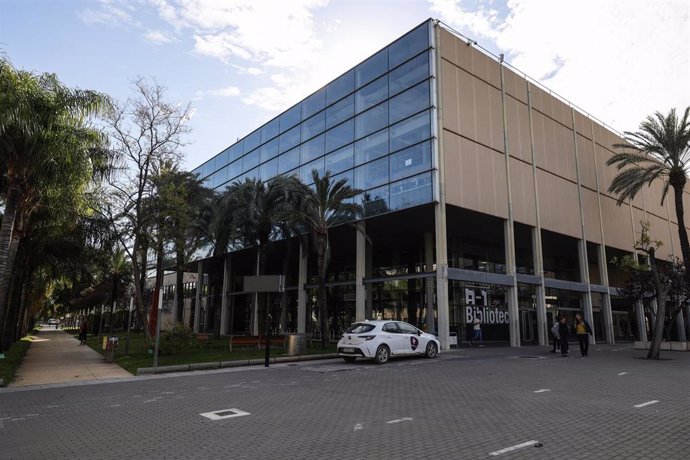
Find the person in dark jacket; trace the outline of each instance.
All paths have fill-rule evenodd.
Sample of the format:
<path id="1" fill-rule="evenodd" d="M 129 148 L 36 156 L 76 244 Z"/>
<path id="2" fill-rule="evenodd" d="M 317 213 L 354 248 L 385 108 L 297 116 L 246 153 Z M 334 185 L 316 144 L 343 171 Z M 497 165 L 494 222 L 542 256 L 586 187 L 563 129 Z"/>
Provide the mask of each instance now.
<path id="1" fill-rule="evenodd" d="M 570 334 L 570 327 L 567 323 L 567 320 L 565 316 L 561 316 L 559 320 L 559 326 L 558 330 L 560 339 L 560 347 L 561 353 L 563 357 L 567 357 L 569 349 L 568 348 L 568 338 Z"/>
<path id="2" fill-rule="evenodd" d="M 584 320 L 582 314 L 577 313 L 575 317 L 575 325 L 574 325 L 576 336 L 578 340 L 580 350 L 582 358 L 588 357 L 589 341 L 589 337 L 592 333 L 592 329 L 586 320 Z"/>
<path id="3" fill-rule="evenodd" d="M 85 345 L 87 340 L 88 322 L 84 316 L 80 317 L 79 331 L 79 335 L 80 345 Z"/>

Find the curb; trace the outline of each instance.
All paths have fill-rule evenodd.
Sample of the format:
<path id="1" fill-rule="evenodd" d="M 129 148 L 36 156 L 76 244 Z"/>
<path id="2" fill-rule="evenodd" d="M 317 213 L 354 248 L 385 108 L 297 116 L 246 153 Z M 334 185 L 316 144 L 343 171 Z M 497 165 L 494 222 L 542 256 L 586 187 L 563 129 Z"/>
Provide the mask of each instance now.
<path id="1" fill-rule="evenodd" d="M 215 362 L 197 363 L 178 365 L 138 368 L 135 375 L 150 375 L 177 372 L 183 372 L 203 370 L 212 370 L 222 368 L 229 368 L 264 365 L 265 359 L 252 359 L 250 360 L 242 360 Z M 308 361 L 337 358 L 339 356 L 335 353 L 330 354 L 286 356 L 269 359 L 269 364 L 276 364 L 293 362 Z"/>

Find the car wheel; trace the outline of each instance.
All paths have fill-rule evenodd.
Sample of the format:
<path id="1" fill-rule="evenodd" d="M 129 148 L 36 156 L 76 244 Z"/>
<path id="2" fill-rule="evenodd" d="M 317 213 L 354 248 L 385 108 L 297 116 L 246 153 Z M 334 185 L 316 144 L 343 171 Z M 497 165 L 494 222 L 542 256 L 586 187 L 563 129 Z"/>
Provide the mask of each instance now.
<path id="1" fill-rule="evenodd" d="M 437 356 L 438 352 L 438 348 L 435 342 L 431 341 L 427 344 L 427 345 L 425 353 L 425 357 L 428 358 L 433 358 Z"/>
<path id="2" fill-rule="evenodd" d="M 388 360 L 390 356 L 390 352 L 387 346 L 383 345 L 381 345 L 377 348 L 375 356 L 375 360 L 377 364 L 385 364 Z"/>
<path id="3" fill-rule="evenodd" d="M 343 356 L 343 359 L 347 362 L 355 362 L 356 358 L 357 357 L 349 356 Z"/>

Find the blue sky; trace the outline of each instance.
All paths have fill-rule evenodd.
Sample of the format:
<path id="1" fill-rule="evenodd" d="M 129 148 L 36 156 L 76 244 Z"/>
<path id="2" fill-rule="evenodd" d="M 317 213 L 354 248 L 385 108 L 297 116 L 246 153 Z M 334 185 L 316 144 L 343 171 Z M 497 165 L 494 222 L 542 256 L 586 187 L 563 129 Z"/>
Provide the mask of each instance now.
<path id="1" fill-rule="evenodd" d="M 190 170 L 429 17 L 438 18 L 496 54 L 504 53 L 508 62 L 619 131 L 635 130 L 646 114 L 690 105 L 690 2 L 683 0 L 511 0 L 479 1 L 453 0 L 0 0 L 0 50 L 19 68 L 41 72 L 55 72 L 68 86 L 99 90 L 123 101 L 132 93 L 130 81 L 138 76 L 153 77 L 168 88 L 168 99 L 184 103 L 191 102 L 194 110 L 188 146 L 184 148 L 184 166 Z"/>

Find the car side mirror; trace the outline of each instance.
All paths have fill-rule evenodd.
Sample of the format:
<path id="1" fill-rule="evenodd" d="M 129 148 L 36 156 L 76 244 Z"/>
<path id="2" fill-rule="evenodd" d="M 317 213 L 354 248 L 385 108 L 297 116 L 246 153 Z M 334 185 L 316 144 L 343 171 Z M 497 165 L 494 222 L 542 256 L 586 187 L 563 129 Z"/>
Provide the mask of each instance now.
<path id="1" fill-rule="evenodd" d="M 417 335 L 420 336 L 422 335 L 422 331 L 418 329 L 417 331 Z"/>

